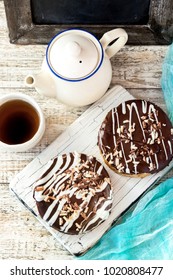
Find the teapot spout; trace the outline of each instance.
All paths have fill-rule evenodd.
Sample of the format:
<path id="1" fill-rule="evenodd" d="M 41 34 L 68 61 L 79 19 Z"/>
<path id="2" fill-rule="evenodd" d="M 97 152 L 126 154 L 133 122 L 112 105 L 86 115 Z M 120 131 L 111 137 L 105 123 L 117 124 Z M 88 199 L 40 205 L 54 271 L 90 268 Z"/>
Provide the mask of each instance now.
<path id="1" fill-rule="evenodd" d="M 35 88 L 37 91 L 39 93 L 49 97 L 53 97 L 56 98 L 56 93 L 54 83 L 51 77 L 42 72 L 38 73 L 40 74 L 33 74 L 26 76 L 25 81 L 25 85 L 28 87 L 35 87 Z"/>
<path id="2" fill-rule="evenodd" d="M 35 87 L 36 83 L 36 76 L 31 74 L 31 75 L 26 76 L 25 79 L 25 85 L 28 87 Z"/>

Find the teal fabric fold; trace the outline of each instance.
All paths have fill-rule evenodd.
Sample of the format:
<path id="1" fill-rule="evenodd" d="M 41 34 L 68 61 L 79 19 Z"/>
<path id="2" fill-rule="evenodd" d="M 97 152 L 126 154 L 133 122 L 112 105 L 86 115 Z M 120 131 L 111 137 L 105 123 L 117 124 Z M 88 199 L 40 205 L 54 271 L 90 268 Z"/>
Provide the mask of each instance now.
<path id="1" fill-rule="evenodd" d="M 173 260 L 173 178 L 170 178 L 155 188 L 147 192 L 139 201 L 133 210 L 129 211 L 122 217 L 121 222 L 113 227 L 101 238 L 97 244 L 81 257 L 78 259 L 85 260 Z M 163 64 L 161 83 L 169 117 L 173 124 L 173 45 L 170 45 Z"/>
<path id="2" fill-rule="evenodd" d="M 167 107 L 168 115 L 172 122 L 173 124 L 173 44 L 171 45 L 170 45 L 166 54 L 162 68 L 162 73 L 161 84 L 165 101 Z"/>

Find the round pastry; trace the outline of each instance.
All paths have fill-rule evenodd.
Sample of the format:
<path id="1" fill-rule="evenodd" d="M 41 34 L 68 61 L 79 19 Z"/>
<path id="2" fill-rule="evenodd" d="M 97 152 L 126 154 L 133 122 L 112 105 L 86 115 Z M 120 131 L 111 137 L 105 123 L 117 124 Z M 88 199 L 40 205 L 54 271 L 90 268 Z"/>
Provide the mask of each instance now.
<path id="1" fill-rule="evenodd" d="M 169 164 L 173 156 L 173 131 L 171 123 L 164 111 L 154 104 L 144 100 L 131 100 L 122 103 L 116 108 L 114 108 L 109 112 L 101 125 L 98 136 L 98 144 L 102 155 L 107 165 L 116 172 L 120 174 L 135 177 L 143 177 L 161 170 Z"/>
<path id="2" fill-rule="evenodd" d="M 100 162 L 97 161 L 95 157 L 83 154 L 79 154 L 75 152 L 75 153 L 64 154 L 55 158 L 48 162 L 44 168 L 44 173 L 34 186 L 34 198 L 40 214 L 43 219 L 48 222 L 49 225 L 62 232 L 70 234 L 79 234 L 93 229 L 105 220 L 107 219 L 110 213 L 112 205 L 112 190 L 109 176 L 107 172 Z"/>

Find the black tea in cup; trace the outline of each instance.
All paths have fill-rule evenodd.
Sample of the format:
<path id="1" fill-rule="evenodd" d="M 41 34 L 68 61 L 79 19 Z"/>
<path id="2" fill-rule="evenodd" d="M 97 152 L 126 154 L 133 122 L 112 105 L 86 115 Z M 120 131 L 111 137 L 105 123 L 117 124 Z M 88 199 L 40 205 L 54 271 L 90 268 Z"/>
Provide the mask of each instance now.
<path id="1" fill-rule="evenodd" d="M 25 101 L 18 99 L 19 100 L 15 99 L 16 100 L 11 100 L 4 103 L 0 106 L 0 141 L 10 145 L 19 144 L 24 143 L 30 140 L 36 133 L 39 127 L 40 123 L 40 119 L 38 114 L 36 110 L 32 105 Z"/>

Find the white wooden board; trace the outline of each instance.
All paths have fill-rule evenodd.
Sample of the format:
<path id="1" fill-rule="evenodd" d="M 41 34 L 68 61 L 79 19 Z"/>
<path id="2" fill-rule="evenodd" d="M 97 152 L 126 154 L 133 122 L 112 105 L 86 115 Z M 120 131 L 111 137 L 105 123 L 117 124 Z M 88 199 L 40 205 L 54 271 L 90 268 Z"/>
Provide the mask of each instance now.
<path id="1" fill-rule="evenodd" d="M 62 243 L 65 248 L 75 255 L 79 255 L 85 252 L 95 244 L 100 238 L 111 226 L 114 221 L 135 201 L 150 187 L 164 175 L 173 166 L 173 162 L 161 172 L 155 174 L 142 179 L 136 178 L 130 178 L 116 174 L 105 165 L 99 151 L 97 144 L 97 137 L 99 128 L 108 111 L 120 104 L 121 102 L 135 98 L 120 86 L 116 86 L 108 91 L 99 101 L 95 103 L 88 109 L 71 125 L 47 148 L 39 155 L 25 168 L 14 178 L 10 184 L 10 188 L 12 191 L 18 198 L 37 218 L 58 241 Z M 75 151 L 90 155 L 94 155 L 105 167 L 110 175 L 113 187 L 113 207 L 112 212 L 108 220 L 103 223 L 98 227 L 90 232 L 82 235 L 70 235 L 61 233 L 52 228 L 44 221 L 39 216 L 33 197 L 33 192 L 32 185 L 40 176 L 44 167 L 48 160 L 60 154 Z"/>

